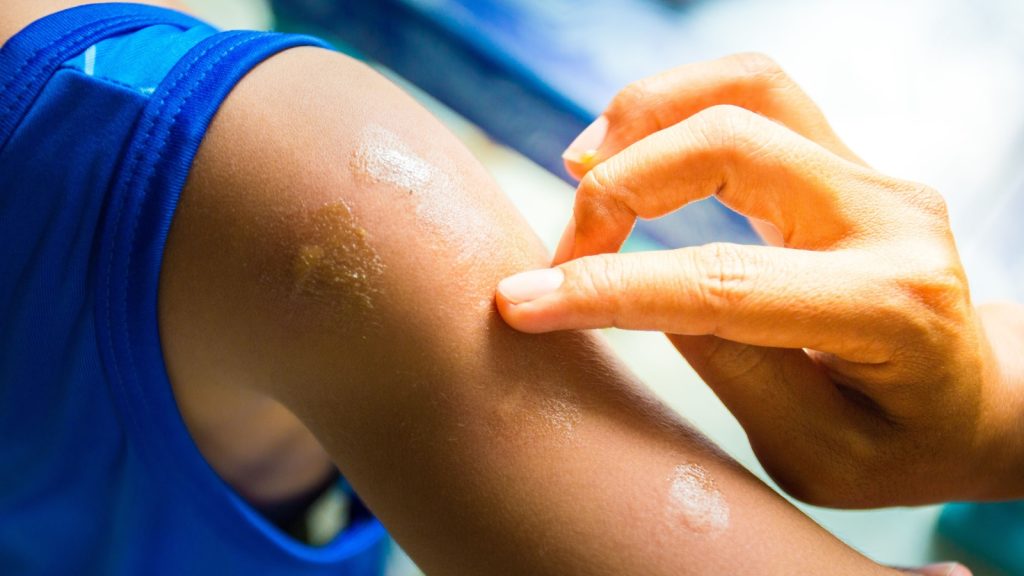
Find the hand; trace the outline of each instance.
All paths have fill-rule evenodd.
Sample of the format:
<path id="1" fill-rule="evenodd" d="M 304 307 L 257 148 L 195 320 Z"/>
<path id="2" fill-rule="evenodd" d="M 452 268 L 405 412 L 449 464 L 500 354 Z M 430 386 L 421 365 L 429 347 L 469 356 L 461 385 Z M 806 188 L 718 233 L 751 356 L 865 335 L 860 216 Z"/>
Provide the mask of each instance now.
<path id="1" fill-rule="evenodd" d="M 1019 358 L 1024 347 L 990 346 L 989 332 L 1023 335 L 1004 326 L 1009 316 L 1024 317 L 1020 310 L 982 320 L 972 303 L 941 195 L 926 186 L 890 177 L 871 169 L 841 142 L 813 103 L 774 63 L 762 56 L 742 55 L 680 68 L 626 88 L 566 153 L 568 169 L 583 178 L 577 191 L 573 218 L 559 247 L 553 269 L 528 272 L 503 280 L 497 292 L 498 309 L 511 326 L 526 332 L 605 327 L 663 331 L 742 424 L 761 463 L 782 488 L 801 500 L 820 505 L 861 507 L 1024 495 L 1021 442 L 1024 438 L 1020 377 L 1011 373 L 1006 355 Z M 651 253 L 615 254 L 639 217 L 654 218 L 710 195 L 754 220 L 778 246 L 747 246 L 723 243 Z"/>

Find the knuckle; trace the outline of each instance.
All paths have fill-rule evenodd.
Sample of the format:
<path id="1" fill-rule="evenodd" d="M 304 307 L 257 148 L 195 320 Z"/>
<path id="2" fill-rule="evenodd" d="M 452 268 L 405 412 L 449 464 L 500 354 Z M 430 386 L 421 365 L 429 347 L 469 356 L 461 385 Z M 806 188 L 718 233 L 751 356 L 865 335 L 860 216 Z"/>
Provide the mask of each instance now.
<path id="1" fill-rule="evenodd" d="M 581 181 L 577 191 L 577 199 L 584 202 L 601 202 L 611 196 L 612 192 L 615 188 L 612 184 L 612 178 L 607 163 L 601 163 L 588 171 Z"/>
<path id="2" fill-rule="evenodd" d="M 739 305 L 747 292 L 745 288 L 750 278 L 749 262 L 734 244 L 723 243 L 714 243 L 702 247 L 696 251 L 694 265 L 697 272 L 696 288 L 698 297 L 715 318 L 720 318 L 730 310 Z"/>
<path id="3" fill-rule="evenodd" d="M 631 224 L 636 215 L 634 207 L 638 200 L 630 187 L 617 181 L 616 174 L 615 161 L 609 161 L 596 166 L 585 175 L 577 191 L 574 210 L 578 230 L 582 230 L 584 226 L 624 226 L 628 223 Z"/>
<path id="4" fill-rule="evenodd" d="M 719 104 L 707 108 L 695 115 L 696 119 L 707 124 L 712 127 L 720 127 L 724 126 L 731 127 L 741 124 L 741 122 L 750 112 L 741 107 L 729 104 Z"/>
<path id="5" fill-rule="evenodd" d="M 606 111 L 606 115 L 613 120 L 622 120 L 634 125 L 640 124 L 646 131 L 652 132 L 661 130 L 669 126 L 672 122 L 661 114 L 666 107 L 662 105 L 668 96 L 659 88 L 656 80 L 652 78 L 646 78 L 630 83 L 615 96 Z"/>
<path id="6" fill-rule="evenodd" d="M 904 300 L 902 329 L 914 337 L 912 341 L 924 343 L 930 347 L 944 347 L 958 343 L 967 332 L 964 327 L 969 321 L 971 309 L 968 284 L 961 267 L 952 261 L 938 264 L 927 264 L 904 276 L 899 282 L 899 288 Z"/>
<path id="7" fill-rule="evenodd" d="M 608 196 L 615 190 L 613 169 L 609 163 L 605 162 L 596 166 L 588 171 L 582 182 L 590 195 L 604 197 Z"/>
<path id="8" fill-rule="evenodd" d="M 618 327 L 623 304 L 622 291 L 617 288 L 620 281 L 624 276 L 616 259 L 600 256 L 588 256 L 575 261 L 571 267 L 576 292 L 580 297 L 577 301 L 588 315 L 599 318 L 602 324 Z"/>
<path id="9" fill-rule="evenodd" d="M 752 124 L 757 116 L 744 108 L 732 105 L 716 105 L 706 109 L 695 115 L 689 124 L 694 132 L 694 136 L 704 143 L 708 149 L 727 157 L 736 152 L 752 139 Z"/>
<path id="10" fill-rule="evenodd" d="M 729 384 L 741 384 L 753 381 L 772 368 L 770 363 L 774 357 L 770 348 L 740 344 L 717 337 L 704 354 L 704 362 L 715 366 L 717 372 L 716 377 Z"/>
<path id="11" fill-rule="evenodd" d="M 610 162 L 606 162 L 597 165 L 584 176 L 577 193 L 578 197 L 585 202 L 597 204 L 605 204 L 609 202 L 623 202 L 625 188 L 617 182 L 614 168 Z"/>
<path id="12" fill-rule="evenodd" d="M 936 190 L 926 185 L 907 182 L 897 187 L 905 201 L 927 217 L 944 227 L 949 227 L 949 212 L 948 205 L 944 197 Z"/>
<path id="13" fill-rule="evenodd" d="M 760 80 L 769 80 L 773 81 L 786 76 L 781 66 L 772 58 L 760 52 L 744 52 L 735 54 L 730 57 L 736 65 L 741 74 L 747 77 Z"/>
<path id="14" fill-rule="evenodd" d="M 923 202 L 922 207 L 932 216 L 943 224 L 948 225 L 949 221 L 949 209 L 948 204 L 943 196 L 938 192 L 928 187 L 925 187 L 925 193 L 922 198 Z"/>
<path id="15" fill-rule="evenodd" d="M 905 249 L 908 259 L 897 264 L 898 268 L 893 275 L 897 290 L 906 298 L 928 310 L 945 315 L 960 311 L 969 304 L 969 288 L 967 279 L 954 248 L 943 243 L 925 241 L 908 245 Z"/>
<path id="16" fill-rule="evenodd" d="M 651 81 L 648 79 L 640 79 L 632 82 L 626 85 L 613 99 L 612 107 L 624 110 L 630 110 L 644 105 L 651 100 L 654 94 Z"/>
<path id="17" fill-rule="evenodd" d="M 767 105 L 781 93 L 787 92 L 796 87 L 795 83 L 775 60 L 761 53 L 755 52 L 747 52 L 733 55 L 731 60 L 736 76 L 733 82 L 733 89 L 743 105 L 753 110 L 758 110 Z"/>

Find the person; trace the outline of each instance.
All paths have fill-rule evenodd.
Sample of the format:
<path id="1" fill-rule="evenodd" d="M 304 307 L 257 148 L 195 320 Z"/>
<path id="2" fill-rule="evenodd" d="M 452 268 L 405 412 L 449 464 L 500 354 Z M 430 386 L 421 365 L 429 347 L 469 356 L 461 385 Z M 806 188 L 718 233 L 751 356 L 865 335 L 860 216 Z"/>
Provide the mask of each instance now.
<path id="1" fill-rule="evenodd" d="M 503 279 L 497 291 L 501 314 L 511 326 L 530 333 L 609 326 L 662 331 L 740 421 L 760 462 L 784 490 L 801 500 L 824 506 L 858 508 L 965 500 L 1004 500 L 1024 497 L 1024 307 L 1011 301 L 974 306 L 941 195 L 925 185 L 890 177 L 873 170 L 838 138 L 814 103 L 771 59 L 757 54 L 739 54 L 715 61 L 684 66 L 625 88 L 566 152 L 567 168 L 581 179 L 572 216 L 552 267 Z M 710 195 L 752 219 L 768 245 L 746 246 L 724 243 L 651 253 L 614 255 L 638 218 L 653 218 Z"/>
<path id="2" fill-rule="evenodd" d="M 0 246 L 0 567 L 5 574 L 179 574 L 184 573 L 379 574 L 386 543 L 381 525 L 364 514 L 320 547 L 285 533 L 280 516 L 290 517 L 339 470 L 372 512 L 425 571 L 432 574 L 529 574 L 888 573 L 827 533 L 660 405 L 591 332 L 526 335 L 505 326 L 494 307 L 493 288 L 502 277 L 549 261 L 543 246 L 476 161 L 435 119 L 377 73 L 305 36 L 218 31 L 163 4 L 90 4 L 77 0 L 12 0 L 0 18 Z"/>

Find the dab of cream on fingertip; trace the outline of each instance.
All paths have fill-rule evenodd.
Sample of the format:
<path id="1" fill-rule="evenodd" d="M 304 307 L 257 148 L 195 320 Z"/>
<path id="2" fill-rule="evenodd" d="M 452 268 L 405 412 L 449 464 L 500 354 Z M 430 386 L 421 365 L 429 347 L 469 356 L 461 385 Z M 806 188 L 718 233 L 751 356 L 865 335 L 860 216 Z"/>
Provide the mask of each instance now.
<path id="1" fill-rule="evenodd" d="M 599 152 L 595 149 L 591 149 L 586 151 L 580 155 L 579 162 L 582 165 L 589 168 L 594 162 L 597 158 Z"/>
<path id="2" fill-rule="evenodd" d="M 598 151 L 602 145 L 607 135 L 609 124 L 607 116 L 601 115 L 579 134 L 576 138 L 567 148 L 563 154 L 563 159 L 580 165 L 584 167 L 589 167 L 597 159 Z"/>

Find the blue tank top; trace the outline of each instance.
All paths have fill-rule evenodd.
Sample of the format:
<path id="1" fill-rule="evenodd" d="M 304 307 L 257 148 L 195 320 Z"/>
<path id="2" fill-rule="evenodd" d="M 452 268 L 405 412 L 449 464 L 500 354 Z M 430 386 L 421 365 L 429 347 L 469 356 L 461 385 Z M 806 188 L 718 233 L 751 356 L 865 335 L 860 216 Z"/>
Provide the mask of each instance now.
<path id="1" fill-rule="evenodd" d="M 54 14 L 29 26 L 0 48 L 0 574 L 208 574 L 355 575 L 381 574 L 388 541 L 381 525 L 370 517 L 354 523 L 325 546 L 314 548 L 289 538 L 253 509 L 214 473 L 194 445 L 177 409 L 164 366 L 157 326 L 157 288 L 163 250 L 176 205 L 196 152 L 213 115 L 233 86 L 252 68 L 278 52 L 296 46 L 325 46 L 310 37 L 254 32 L 223 32 L 174 11 L 128 4 L 83 6 Z"/>

